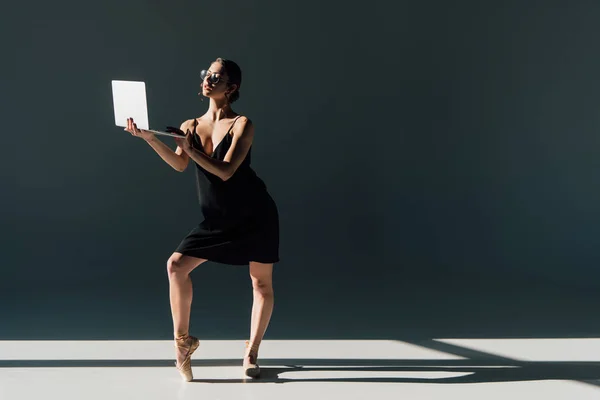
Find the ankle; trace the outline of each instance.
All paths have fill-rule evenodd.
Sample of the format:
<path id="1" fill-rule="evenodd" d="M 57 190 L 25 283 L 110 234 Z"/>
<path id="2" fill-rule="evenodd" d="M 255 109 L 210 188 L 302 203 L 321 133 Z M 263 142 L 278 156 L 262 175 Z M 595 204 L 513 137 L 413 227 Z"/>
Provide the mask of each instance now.
<path id="1" fill-rule="evenodd" d="M 252 342 L 248 340 L 245 342 L 246 346 L 246 353 L 247 355 L 251 354 L 255 355 L 258 354 L 260 343 Z"/>
<path id="2" fill-rule="evenodd" d="M 189 334 L 190 333 L 175 333 L 174 336 L 175 341 L 179 341 L 184 342 L 190 337 Z"/>

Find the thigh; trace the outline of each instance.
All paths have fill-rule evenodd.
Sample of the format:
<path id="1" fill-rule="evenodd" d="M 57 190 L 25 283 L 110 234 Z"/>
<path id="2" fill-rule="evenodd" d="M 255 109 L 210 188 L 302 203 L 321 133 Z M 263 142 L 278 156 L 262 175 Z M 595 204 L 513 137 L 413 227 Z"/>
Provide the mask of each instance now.
<path id="1" fill-rule="evenodd" d="M 201 264 L 208 260 L 195 257 L 184 255 L 178 252 L 174 252 L 171 256 L 168 261 L 168 265 L 170 269 L 176 269 L 180 272 L 190 273 L 192 271 Z"/>
<path id="2" fill-rule="evenodd" d="M 273 263 L 261 263 L 253 261 L 249 263 L 249 269 L 250 275 L 253 281 L 259 282 L 263 284 L 271 285 L 272 283 Z"/>

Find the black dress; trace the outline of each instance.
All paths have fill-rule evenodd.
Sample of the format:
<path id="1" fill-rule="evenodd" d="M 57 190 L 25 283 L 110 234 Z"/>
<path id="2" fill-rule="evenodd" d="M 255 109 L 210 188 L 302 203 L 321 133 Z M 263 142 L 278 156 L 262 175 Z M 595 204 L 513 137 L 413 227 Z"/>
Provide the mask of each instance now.
<path id="1" fill-rule="evenodd" d="M 247 155 L 232 177 L 225 181 L 209 172 L 196 163 L 196 175 L 198 195 L 202 214 L 204 218 L 181 242 L 175 251 L 183 254 L 229 265 L 248 265 L 250 261 L 265 263 L 275 263 L 279 261 L 279 221 L 277 208 L 264 183 L 251 168 L 251 148 Z M 223 160 L 231 145 L 232 139 L 231 130 L 239 116 L 233 122 L 226 135 L 213 151 L 212 158 Z M 205 152 L 198 136 L 194 133 L 192 146 L 199 151 Z"/>

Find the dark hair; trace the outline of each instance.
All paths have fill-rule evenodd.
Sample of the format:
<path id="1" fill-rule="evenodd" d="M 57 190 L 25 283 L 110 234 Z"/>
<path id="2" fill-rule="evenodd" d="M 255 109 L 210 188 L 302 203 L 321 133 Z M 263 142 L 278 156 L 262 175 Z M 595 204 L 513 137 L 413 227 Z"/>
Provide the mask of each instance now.
<path id="1" fill-rule="evenodd" d="M 240 89 L 242 78 L 242 72 L 238 64 L 231 60 L 226 59 L 222 58 L 217 58 L 215 61 L 221 63 L 227 75 L 228 79 L 228 85 L 234 84 L 238 86 L 236 90 L 229 95 L 229 103 L 233 103 L 239 99 L 240 95 L 239 89 Z"/>

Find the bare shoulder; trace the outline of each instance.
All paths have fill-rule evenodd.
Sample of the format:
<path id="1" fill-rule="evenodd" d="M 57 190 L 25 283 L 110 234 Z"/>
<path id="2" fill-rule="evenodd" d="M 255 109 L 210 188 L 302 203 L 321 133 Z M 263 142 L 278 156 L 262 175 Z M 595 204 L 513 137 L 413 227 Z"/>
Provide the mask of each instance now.
<path id="1" fill-rule="evenodd" d="M 189 129 L 189 130 L 193 129 L 194 125 L 197 124 L 197 120 L 194 118 L 193 118 L 185 121 L 181 123 L 180 129 L 185 132 Z"/>
<path id="2" fill-rule="evenodd" d="M 254 126 L 252 122 L 248 117 L 244 115 L 240 115 L 234 127 L 233 132 L 234 135 L 243 136 L 248 136 L 252 137 L 254 133 Z"/>

